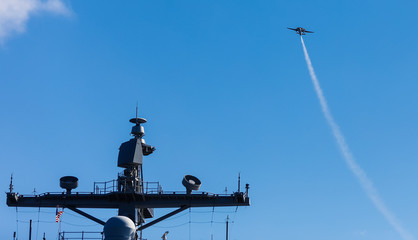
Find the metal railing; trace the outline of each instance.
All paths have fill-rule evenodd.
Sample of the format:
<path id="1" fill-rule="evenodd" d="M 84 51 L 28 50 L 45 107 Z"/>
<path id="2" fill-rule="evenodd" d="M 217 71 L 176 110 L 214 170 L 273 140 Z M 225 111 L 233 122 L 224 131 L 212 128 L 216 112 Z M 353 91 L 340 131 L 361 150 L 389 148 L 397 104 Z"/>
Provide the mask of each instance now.
<path id="1" fill-rule="evenodd" d="M 160 186 L 159 182 L 143 182 L 144 192 L 146 194 L 153 194 L 162 193 L 163 191 L 161 185 Z"/>
<path id="2" fill-rule="evenodd" d="M 58 240 L 99 240 L 103 240 L 104 238 L 103 232 L 92 232 L 88 231 L 74 232 L 68 232 L 62 231 L 64 232 L 59 232 Z"/>
<path id="3" fill-rule="evenodd" d="M 112 192 L 117 192 L 118 190 L 118 181 L 116 180 L 110 180 L 112 181 L 100 182 L 94 182 L 94 186 L 93 191 L 95 194 L 106 194 Z"/>
<path id="4" fill-rule="evenodd" d="M 124 190 L 120 187 L 123 185 L 127 186 L 126 185 L 125 180 L 119 179 L 121 180 L 112 180 L 104 182 L 94 182 L 93 191 L 96 194 L 107 194 L 113 192 L 119 192 Z M 133 186 L 134 184 L 135 189 L 139 189 L 143 188 L 143 193 L 148 194 L 155 194 L 162 193 L 163 191 L 161 185 L 157 182 L 142 182 L 142 184 L 140 184 L 140 182 L 133 181 Z"/>

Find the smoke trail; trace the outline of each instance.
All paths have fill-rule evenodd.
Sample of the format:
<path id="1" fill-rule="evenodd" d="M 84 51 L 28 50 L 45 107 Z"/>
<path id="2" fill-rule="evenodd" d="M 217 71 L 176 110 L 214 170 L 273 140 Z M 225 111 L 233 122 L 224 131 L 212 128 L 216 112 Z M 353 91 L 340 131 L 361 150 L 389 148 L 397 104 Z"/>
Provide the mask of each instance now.
<path id="1" fill-rule="evenodd" d="M 313 67 L 303 40 L 301 35 L 301 40 L 306 61 L 312 81 L 324 115 L 328 123 L 332 130 L 333 134 L 344 157 L 345 161 L 352 172 L 357 178 L 368 196 L 378 210 L 399 234 L 404 240 L 413 240 L 414 238 L 410 233 L 405 230 L 399 221 L 391 211 L 387 207 L 384 202 L 379 195 L 371 180 L 367 176 L 365 172 L 356 162 L 347 144 L 343 135 L 333 117 L 331 113 L 324 95 L 314 71 Z"/>

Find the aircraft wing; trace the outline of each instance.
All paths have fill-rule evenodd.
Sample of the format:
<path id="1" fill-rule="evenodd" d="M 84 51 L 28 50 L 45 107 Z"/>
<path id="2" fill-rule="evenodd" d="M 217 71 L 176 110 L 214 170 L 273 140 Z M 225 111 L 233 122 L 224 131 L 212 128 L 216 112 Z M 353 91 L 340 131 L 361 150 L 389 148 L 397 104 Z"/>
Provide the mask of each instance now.
<path id="1" fill-rule="evenodd" d="M 297 29 L 289 28 L 288 26 L 288 29 L 292 30 L 297 31 Z"/>
<path id="2" fill-rule="evenodd" d="M 315 33 L 311 31 L 307 31 L 305 30 L 306 33 Z"/>

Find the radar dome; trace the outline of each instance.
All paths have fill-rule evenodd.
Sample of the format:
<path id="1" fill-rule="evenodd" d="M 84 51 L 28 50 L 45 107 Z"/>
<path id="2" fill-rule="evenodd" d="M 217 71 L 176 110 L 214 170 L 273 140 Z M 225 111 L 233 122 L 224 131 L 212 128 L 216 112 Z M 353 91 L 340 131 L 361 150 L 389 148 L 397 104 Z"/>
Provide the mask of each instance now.
<path id="1" fill-rule="evenodd" d="M 105 223 L 103 231 L 104 231 L 105 240 L 134 240 L 136 231 L 135 225 L 131 219 L 127 217 L 123 216 L 116 216 L 111 218 Z"/>

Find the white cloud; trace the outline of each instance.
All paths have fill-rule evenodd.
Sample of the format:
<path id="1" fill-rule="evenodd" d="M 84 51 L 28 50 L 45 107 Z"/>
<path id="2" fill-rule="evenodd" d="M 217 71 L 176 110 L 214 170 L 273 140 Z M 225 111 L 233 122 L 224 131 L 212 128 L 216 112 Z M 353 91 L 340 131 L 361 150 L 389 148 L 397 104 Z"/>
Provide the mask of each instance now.
<path id="1" fill-rule="evenodd" d="M 21 33 L 25 31 L 27 21 L 28 21 L 31 16 L 37 13 L 47 12 L 56 14 L 61 15 L 70 15 L 70 10 L 65 6 L 61 0 L 0 0 L 0 42 L 3 42 L 5 38 L 9 36 L 14 33 Z"/>

